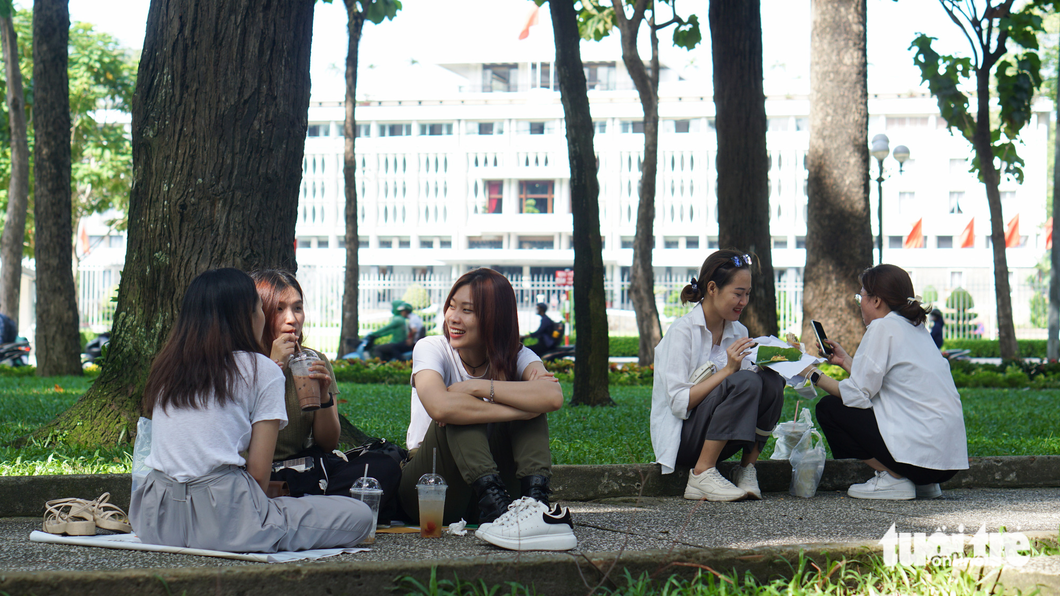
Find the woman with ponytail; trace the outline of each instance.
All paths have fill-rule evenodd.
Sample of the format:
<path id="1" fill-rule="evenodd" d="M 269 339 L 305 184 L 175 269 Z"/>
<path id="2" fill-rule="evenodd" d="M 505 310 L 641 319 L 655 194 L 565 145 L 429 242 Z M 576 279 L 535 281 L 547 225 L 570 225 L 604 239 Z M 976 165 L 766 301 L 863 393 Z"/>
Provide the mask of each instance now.
<path id="1" fill-rule="evenodd" d="M 940 483 L 951 479 L 959 470 L 968 469 L 966 436 L 960 397 L 953 382 L 947 360 L 941 355 L 925 326 L 927 314 L 906 270 L 884 263 L 861 273 L 862 290 L 856 295 L 867 330 L 853 358 L 834 340 L 824 340 L 834 350 L 829 362 L 845 369 L 851 377 L 839 382 L 812 368 L 803 374 L 828 394 L 816 406 L 817 419 L 836 459 L 854 458 L 864 460 L 876 473 L 869 481 L 849 487 L 848 495 L 855 498 L 897 500 L 941 497 Z"/>
<path id="2" fill-rule="evenodd" d="M 691 467 L 684 495 L 689 500 L 734 501 L 746 498 L 762 499 L 754 464 L 781 415 L 785 379 L 768 368 L 755 368 L 746 358 L 754 346 L 746 328 L 738 320 L 750 297 L 753 257 L 740 251 L 726 249 L 714 252 L 703 262 L 698 279 L 694 277 L 681 293 L 682 303 L 696 303 L 692 311 L 674 322 L 656 348 L 651 425 L 652 440 L 656 458 L 664 474 L 672 473 L 677 465 Z M 717 471 L 716 464 L 741 450 L 741 464 L 734 468 L 732 482 Z M 704 372 L 712 363 L 715 371 L 707 376 Z"/>

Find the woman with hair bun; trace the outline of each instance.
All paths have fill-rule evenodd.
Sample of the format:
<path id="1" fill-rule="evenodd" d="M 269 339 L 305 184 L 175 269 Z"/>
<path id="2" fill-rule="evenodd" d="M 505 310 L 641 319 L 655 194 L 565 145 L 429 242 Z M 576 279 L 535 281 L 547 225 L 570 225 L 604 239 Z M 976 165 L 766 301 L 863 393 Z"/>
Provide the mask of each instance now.
<path id="1" fill-rule="evenodd" d="M 677 465 L 691 467 L 684 495 L 689 500 L 734 501 L 746 498 L 762 499 L 754 464 L 781 415 L 784 381 L 780 375 L 764 367 L 755 369 L 745 358 L 755 345 L 746 328 L 738 320 L 750 297 L 753 257 L 740 251 L 726 249 L 714 252 L 703 262 L 698 280 L 694 276 L 681 292 L 682 303 L 695 302 L 697 307 L 674 322 L 656 348 L 651 424 L 652 441 L 656 459 L 665 474 L 672 473 Z M 732 481 L 723 477 L 715 464 L 741 451 L 741 464 L 734 468 Z M 711 362 L 717 371 L 707 377 L 699 372 Z"/>
<path id="2" fill-rule="evenodd" d="M 948 364 L 935 345 L 925 325 L 926 312 L 907 272 L 896 266 L 882 263 L 861 273 L 862 290 L 856 295 L 867 330 L 853 358 L 834 340 L 824 340 L 834 351 L 828 362 L 848 370 L 850 378 L 839 382 L 814 369 L 802 373 L 828 394 L 816 406 L 817 419 L 836 459 L 854 458 L 862 460 L 877 472 L 869 481 L 849 487 L 848 495 L 855 498 L 897 500 L 941 497 L 940 483 L 951 479 L 959 470 L 968 469 L 966 435 L 960 398 L 953 381 Z"/>

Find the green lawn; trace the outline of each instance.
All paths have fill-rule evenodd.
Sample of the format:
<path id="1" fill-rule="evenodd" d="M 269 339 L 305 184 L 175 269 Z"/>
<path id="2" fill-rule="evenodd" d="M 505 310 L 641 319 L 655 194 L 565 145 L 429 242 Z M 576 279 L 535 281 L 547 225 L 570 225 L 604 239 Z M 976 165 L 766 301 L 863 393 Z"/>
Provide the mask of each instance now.
<path id="1" fill-rule="evenodd" d="M 652 388 L 644 386 L 613 387 L 611 393 L 618 406 L 611 408 L 566 407 L 550 415 L 551 441 L 554 464 L 575 464 L 649 462 L 653 458 L 648 427 Z M 1016 455 L 1060 455 L 1060 441 L 1052 413 L 1060 409 L 1060 390 L 961 389 L 971 456 Z M 75 401 L 89 387 L 90 379 L 71 377 L 40 379 L 33 377 L 1 377 L 0 382 L 0 444 L 5 445 L 49 421 Z M 114 449 L 74 448 L 51 441 L 22 448 L 0 447 L 0 475 L 14 475 L 128 472 L 131 461 L 128 446 Z M 339 411 L 366 432 L 403 444 L 409 418 L 410 392 L 405 386 L 340 384 Z M 790 420 L 794 416 L 795 394 L 788 392 L 782 420 Z M 571 386 L 564 383 L 564 395 L 570 396 Z M 772 452 L 772 440 L 765 451 L 765 458 Z"/>

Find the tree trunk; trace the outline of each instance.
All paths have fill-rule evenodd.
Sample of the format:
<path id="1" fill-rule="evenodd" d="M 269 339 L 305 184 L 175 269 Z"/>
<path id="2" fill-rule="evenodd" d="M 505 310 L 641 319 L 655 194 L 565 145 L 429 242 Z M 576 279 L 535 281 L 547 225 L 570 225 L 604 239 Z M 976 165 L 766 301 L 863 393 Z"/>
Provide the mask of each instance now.
<path id="1" fill-rule="evenodd" d="M 1050 276 L 1049 299 L 1047 352 L 1047 360 L 1056 361 L 1060 358 L 1060 69 L 1058 71 L 1055 102 L 1057 111 L 1057 118 L 1054 124 L 1054 163 L 1052 209 L 1053 216 L 1051 233 L 1053 239 L 1050 254 Z"/>
<path id="2" fill-rule="evenodd" d="M 152 0 L 132 114 L 133 167 L 127 261 L 122 277 L 109 353 L 102 374 L 80 401 L 37 434 L 62 433 L 71 444 L 111 444 L 133 436 L 143 389 L 153 356 L 166 340 L 188 284 L 199 273 L 216 267 L 296 269 L 293 246 L 309 96 L 309 71 L 313 0 L 213 0 Z"/>
<path id="3" fill-rule="evenodd" d="M 73 273 L 73 241 L 71 201 L 71 125 L 67 68 L 68 59 L 67 50 L 70 24 L 68 0 L 35 0 L 33 14 L 33 57 L 35 157 L 35 214 L 36 236 L 35 248 L 37 297 L 36 308 L 37 327 L 36 332 L 37 375 L 81 375 L 79 324 Z"/>
<path id="4" fill-rule="evenodd" d="M 615 405 L 608 392 L 609 343 L 600 224 L 597 166 L 593 142 L 594 134 L 585 78 L 580 52 L 580 38 L 575 10 L 570 0 L 549 0 L 549 7 L 552 18 L 556 52 L 556 71 L 565 117 L 569 160 L 573 225 L 572 241 L 575 254 L 574 267 L 574 312 L 579 337 L 575 349 L 575 369 L 572 405 Z"/>
<path id="5" fill-rule="evenodd" d="M 999 349 L 1002 359 L 1011 359 L 1018 358 L 1019 352 L 1014 330 L 1009 280 L 1003 215 L 999 189 L 1000 175 L 994 164 L 994 156 L 991 141 L 990 87 L 992 70 L 996 59 L 984 58 L 983 63 L 976 73 L 978 102 L 976 128 L 972 141 L 980 166 L 980 174 L 986 190 L 991 222 L 991 241 L 993 254 L 995 289 L 999 338 Z"/>
<path id="6" fill-rule="evenodd" d="M 866 76 L 866 0 L 816 0 L 812 2 L 810 132 L 808 160 L 808 213 L 804 283 L 802 340 L 808 345 L 814 344 L 810 321 L 819 319 L 826 327 L 829 337 L 838 341 L 853 353 L 864 334 L 865 328 L 857 305 L 851 297 L 860 290 L 859 273 L 872 265 L 872 242 L 869 201 L 869 161 L 867 131 L 868 118 Z"/>
<path id="7" fill-rule="evenodd" d="M 356 124 L 355 114 L 358 55 L 359 42 L 365 21 L 365 14 L 358 9 L 357 0 L 345 0 L 348 17 L 348 48 L 345 77 L 346 85 L 344 140 L 345 234 L 346 260 L 340 338 L 339 357 L 355 350 L 359 341 L 359 242 L 358 219 L 357 170 L 355 150 Z"/>
<path id="8" fill-rule="evenodd" d="M 713 63 L 714 99 L 716 107 L 717 153 L 717 188 L 719 223 L 719 246 L 753 253 L 757 258 L 758 273 L 753 278 L 751 298 L 741 320 L 752 336 L 777 335 L 778 327 L 769 224 L 769 160 L 766 142 L 767 121 L 764 102 L 761 13 L 759 0 L 740 1 L 712 0 L 709 7 Z"/>
<path id="9" fill-rule="evenodd" d="M 652 266 L 657 168 L 658 140 L 658 84 L 659 78 L 658 39 L 652 22 L 648 22 L 652 47 L 651 72 L 647 71 L 640 57 L 636 42 L 647 1 L 638 0 L 631 18 L 624 16 L 623 0 L 613 0 L 616 23 L 620 31 L 623 62 L 638 92 L 644 114 L 644 131 L 645 145 L 638 192 L 639 200 L 633 246 L 634 250 L 629 292 L 634 308 L 639 335 L 638 362 L 641 366 L 653 365 L 655 347 L 661 339 L 661 328 L 654 292 L 654 271 Z"/>
<path id="10" fill-rule="evenodd" d="M 29 157 L 26 110 L 19 60 L 18 44 L 13 22 L 14 9 L 9 17 L 0 19 L 0 33 L 7 85 L 7 102 L 10 130 L 11 166 L 6 217 L 0 241 L 0 309 L 17 323 L 19 318 L 20 292 L 29 185 Z"/>

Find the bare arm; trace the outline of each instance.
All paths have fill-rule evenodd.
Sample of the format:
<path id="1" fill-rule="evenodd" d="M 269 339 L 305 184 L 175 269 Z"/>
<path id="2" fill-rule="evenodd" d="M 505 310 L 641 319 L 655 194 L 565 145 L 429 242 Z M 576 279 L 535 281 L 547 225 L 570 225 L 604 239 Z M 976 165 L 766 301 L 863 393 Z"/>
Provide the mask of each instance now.
<path id="1" fill-rule="evenodd" d="M 260 486 L 263 492 L 266 492 L 270 478 L 275 447 L 279 430 L 279 420 L 262 420 L 253 424 L 247 459 L 247 470 Z"/>
<path id="2" fill-rule="evenodd" d="M 537 361 L 527 365 L 520 381 L 492 381 L 493 400 L 497 403 L 513 407 L 526 412 L 547 413 L 560 409 L 563 404 L 563 396 L 561 387 L 553 375 L 546 370 L 541 362 Z M 451 392 L 466 393 L 483 400 L 491 398 L 491 381 L 474 379 L 452 385 L 447 389 Z"/>
<path id="3" fill-rule="evenodd" d="M 436 422 L 447 424 L 463 425 L 533 419 L 540 413 L 523 411 L 503 404 L 486 402 L 466 392 L 449 390 L 440 374 L 432 370 L 422 370 L 415 374 L 413 381 L 419 398 L 429 416 Z M 488 397 L 488 380 L 486 391 Z"/>

